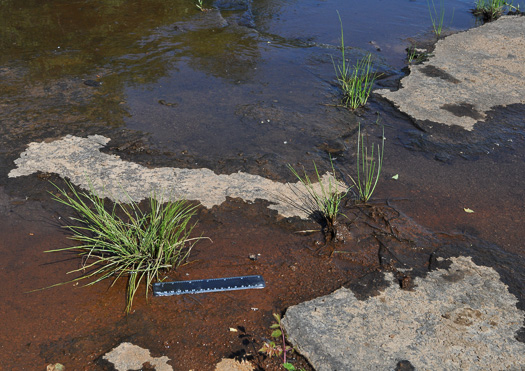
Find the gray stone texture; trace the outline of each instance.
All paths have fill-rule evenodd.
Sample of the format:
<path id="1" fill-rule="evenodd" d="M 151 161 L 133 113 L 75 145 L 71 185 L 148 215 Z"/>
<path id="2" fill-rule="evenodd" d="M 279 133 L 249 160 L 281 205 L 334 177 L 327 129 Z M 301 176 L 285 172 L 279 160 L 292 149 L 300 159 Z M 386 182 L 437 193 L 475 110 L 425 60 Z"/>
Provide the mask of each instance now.
<path id="1" fill-rule="evenodd" d="M 30 175 L 39 171 L 58 174 L 80 187 L 119 202 L 139 201 L 154 196 L 163 200 L 174 198 L 199 201 L 202 205 L 208 208 L 222 204 L 227 197 L 240 198 L 247 202 L 252 202 L 258 199 L 270 201 L 269 208 L 276 210 L 282 216 L 307 218 L 309 213 L 317 208 L 301 183 L 280 183 L 256 175 L 240 172 L 227 175 L 214 173 L 211 169 L 149 168 L 124 160 L 117 156 L 103 153 L 99 150 L 111 140 L 98 134 L 82 138 L 69 135 L 61 139 L 50 142 L 31 143 L 15 162 L 18 167 L 10 171 L 8 177 L 17 177 Z M 332 190 L 345 191 L 347 186 L 341 182 L 337 185 L 329 172 L 322 177 L 322 181 L 325 186 L 332 182 Z M 320 184 L 316 183 L 315 188 L 320 192 Z"/>
<path id="2" fill-rule="evenodd" d="M 437 42 L 432 58 L 423 64 L 410 66 L 410 74 L 401 80 L 401 87 L 398 91 L 380 90 L 374 91 L 394 103 L 400 110 L 419 121 L 427 120 L 448 125 L 457 125 L 467 130 L 472 130 L 476 122 L 485 120 L 487 111 L 494 107 L 520 103 L 525 103 L 525 16 L 507 16 L 477 28 L 449 36 Z"/>
<path id="3" fill-rule="evenodd" d="M 141 370 L 144 364 L 148 364 L 153 367 L 158 371 L 173 371 L 173 368 L 168 364 L 169 358 L 165 356 L 159 357 L 158 358 L 150 356 L 150 351 L 128 342 L 124 342 L 103 356 L 104 359 L 113 364 L 114 368 L 118 371 Z"/>
<path id="4" fill-rule="evenodd" d="M 343 288 L 327 296 L 318 298 L 289 308 L 283 320 L 288 338 L 318 371 L 381 370 L 393 370 L 400 361 L 407 360 L 418 370 L 525 370 L 525 344 L 515 340 L 516 333 L 523 324 L 524 312 L 516 308 L 517 300 L 500 280 L 499 274 L 491 268 L 475 265 L 469 257 L 452 258 L 451 268 L 432 271 L 424 278 L 415 278 L 416 287 L 411 291 L 401 289 L 391 273 L 385 273 L 385 278 L 392 284 L 377 296 L 359 301 L 350 290 Z"/>

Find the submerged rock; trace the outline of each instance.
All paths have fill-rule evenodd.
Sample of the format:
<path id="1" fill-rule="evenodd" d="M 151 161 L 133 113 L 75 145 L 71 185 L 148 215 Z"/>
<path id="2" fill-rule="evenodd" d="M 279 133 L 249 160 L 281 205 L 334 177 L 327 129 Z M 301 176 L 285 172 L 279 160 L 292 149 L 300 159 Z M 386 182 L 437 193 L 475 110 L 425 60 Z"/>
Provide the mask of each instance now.
<path id="1" fill-rule="evenodd" d="M 173 25 L 173 29 L 178 32 L 193 32 L 202 30 L 217 29 L 221 29 L 227 27 L 229 24 L 226 19 L 224 19 L 220 11 L 215 9 L 211 9 L 204 12 L 201 12 L 197 15 L 186 21 L 178 22 Z"/>
<path id="2" fill-rule="evenodd" d="M 221 10 L 247 10 L 251 9 L 251 4 L 252 4 L 251 0 L 217 0 L 214 2 L 214 6 Z"/>
<path id="3" fill-rule="evenodd" d="M 252 12 L 250 8 L 242 14 L 237 23 L 240 26 L 251 28 L 255 28 L 256 24 L 255 23 L 254 17 Z"/>

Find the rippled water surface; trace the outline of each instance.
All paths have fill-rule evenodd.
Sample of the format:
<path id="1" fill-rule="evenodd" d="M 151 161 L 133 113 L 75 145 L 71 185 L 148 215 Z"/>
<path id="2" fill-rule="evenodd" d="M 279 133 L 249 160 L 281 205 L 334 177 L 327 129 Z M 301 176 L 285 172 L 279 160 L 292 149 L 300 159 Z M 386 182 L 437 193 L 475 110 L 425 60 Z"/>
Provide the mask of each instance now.
<path id="1" fill-rule="evenodd" d="M 241 153 L 259 157 L 268 152 L 281 155 L 305 145 L 311 147 L 319 144 L 319 139 L 312 138 L 312 132 L 321 136 L 335 124 L 325 119 L 334 114 L 324 104 L 336 104 L 339 93 L 335 87 L 332 58 L 339 58 L 340 27 L 337 11 L 344 24 L 345 45 L 353 48 L 351 59 L 370 51 L 376 57 L 378 69 L 389 75 L 398 74 L 405 63 L 406 51 L 413 37 L 431 37 L 431 24 L 427 0 L 370 1 L 321 0 L 291 1 L 254 0 L 247 15 L 245 2 L 204 2 L 210 11 L 200 12 L 191 0 L 99 1 L 4 1 L 0 2 L 0 56 L 1 94 L 4 126 L 37 128 L 44 123 L 65 124 L 87 122 L 139 130 L 149 133 L 160 148 L 216 156 L 234 157 Z M 470 13 L 471 1 L 445 1 L 445 32 L 465 29 L 476 25 L 476 20 Z M 101 86 L 84 85 L 85 80 L 92 80 Z M 284 141 L 291 145 L 283 149 Z"/>

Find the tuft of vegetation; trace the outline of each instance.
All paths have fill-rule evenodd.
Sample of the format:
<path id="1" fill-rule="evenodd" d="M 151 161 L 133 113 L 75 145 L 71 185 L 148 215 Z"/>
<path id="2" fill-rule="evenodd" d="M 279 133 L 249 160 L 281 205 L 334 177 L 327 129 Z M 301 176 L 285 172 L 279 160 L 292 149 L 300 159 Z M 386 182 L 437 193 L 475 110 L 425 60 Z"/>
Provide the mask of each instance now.
<path id="1" fill-rule="evenodd" d="M 288 167 L 304 186 L 308 194 L 314 203 L 315 210 L 310 210 L 315 218 L 320 217 L 320 221 L 325 231 L 325 236 L 330 240 L 336 236 L 336 221 L 337 217 L 340 213 L 341 200 L 347 195 L 349 188 L 341 190 L 337 178 L 334 166 L 332 161 L 332 170 L 327 183 L 319 173 L 317 166 L 314 161 L 314 166 L 317 183 L 313 184 L 303 167 L 304 176 L 302 176 L 288 163 Z"/>
<path id="2" fill-rule="evenodd" d="M 443 0 L 441 0 L 440 5 L 439 11 L 437 10 L 435 5 L 434 0 L 427 0 L 430 18 L 432 23 L 433 31 L 438 38 L 442 33 L 445 11 L 444 4 Z"/>
<path id="3" fill-rule="evenodd" d="M 425 50 L 416 48 L 416 46 L 412 45 L 406 49 L 407 53 L 407 62 L 412 65 L 414 64 L 418 64 L 422 63 L 426 61 L 431 57 L 433 56 L 432 54 Z"/>
<path id="4" fill-rule="evenodd" d="M 498 18 L 506 12 L 511 11 L 519 11 L 519 5 L 514 7 L 513 2 L 509 2 L 504 0 L 476 0 L 476 7 L 472 11 L 473 14 L 477 16 L 482 17 L 484 21 L 489 22 Z"/>
<path id="5" fill-rule="evenodd" d="M 376 75 L 372 70 L 372 55 L 368 54 L 362 58 L 357 60 L 356 64 L 352 67 L 347 63 L 345 52 L 345 48 L 343 26 L 341 18 L 338 12 L 341 30 L 341 63 L 336 65 L 332 57 L 332 61 L 338 82 L 344 94 L 342 101 L 343 105 L 348 108 L 354 110 L 365 105 L 370 95 L 374 83 L 376 79 Z"/>
<path id="6" fill-rule="evenodd" d="M 52 196 L 55 200 L 73 209 L 78 216 L 70 218 L 77 224 L 63 226 L 72 233 L 71 239 L 77 241 L 79 245 L 48 251 L 75 251 L 82 257 L 82 267 L 67 273 L 83 272 L 83 275 L 71 281 L 90 280 L 86 285 L 91 285 L 108 278 L 114 279 L 112 285 L 121 277 L 127 277 L 126 314 L 131 310 L 133 300 L 141 283 L 145 281 L 147 298 L 150 287 L 154 280 L 158 280 L 160 273 L 177 267 L 187 259 L 194 243 L 203 237 L 189 238 L 195 225 L 190 222 L 196 208 L 182 200 L 164 202 L 151 197 L 148 210 L 142 211 L 137 203 L 130 199 L 130 204 L 115 203 L 110 207 L 94 192 L 77 192 L 71 183 L 66 182 L 68 187 L 64 190 L 53 184 L 59 191 L 59 195 Z"/>
<path id="7" fill-rule="evenodd" d="M 437 9 L 434 0 L 427 0 L 430 18 L 432 23 L 433 31 L 438 38 L 441 36 L 443 30 L 445 14 L 445 9 L 444 0 L 440 0 L 439 9 Z M 454 16 L 454 11 L 452 14 L 451 22 Z"/>
<path id="8" fill-rule="evenodd" d="M 385 140 L 384 133 L 384 127 L 383 129 L 381 146 L 377 144 L 377 152 L 375 152 L 373 143 L 369 148 L 368 141 L 368 136 L 361 132 L 361 126 L 359 125 L 356 156 L 357 173 L 356 178 L 349 176 L 355 187 L 358 200 L 365 203 L 369 201 L 377 185 L 381 173 L 384 151 L 384 144 Z"/>

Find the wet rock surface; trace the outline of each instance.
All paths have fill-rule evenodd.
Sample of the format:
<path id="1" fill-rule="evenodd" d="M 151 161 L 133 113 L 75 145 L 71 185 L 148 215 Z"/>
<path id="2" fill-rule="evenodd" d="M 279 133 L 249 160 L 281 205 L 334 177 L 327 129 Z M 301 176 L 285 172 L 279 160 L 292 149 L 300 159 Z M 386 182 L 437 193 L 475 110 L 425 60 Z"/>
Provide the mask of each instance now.
<path id="1" fill-rule="evenodd" d="M 237 25 L 250 28 L 255 28 L 256 26 L 254 16 L 252 12 L 252 0 L 216 0 L 213 5 L 218 9 L 222 11 L 244 11 L 237 20 Z"/>
<path id="2" fill-rule="evenodd" d="M 410 66 L 410 74 L 401 80 L 401 88 L 396 91 L 380 90 L 376 92 L 394 103 L 401 110 L 417 121 L 428 121 L 450 125 L 456 125 L 471 131 L 477 122 L 482 121 L 486 118 L 486 112 L 495 107 L 525 102 L 525 67 L 523 63 L 525 56 L 525 17 L 517 16 L 509 16 L 473 29 L 449 36 L 437 42 L 431 58 L 422 64 Z"/>
<path id="3" fill-rule="evenodd" d="M 224 18 L 219 10 L 215 9 L 210 9 L 200 13 L 196 16 L 192 17 L 190 20 L 182 22 L 178 22 L 173 25 L 173 29 L 176 33 L 189 32 L 197 32 L 202 30 L 213 29 L 221 29 L 226 27 L 229 25 L 228 21 Z"/>
<path id="4" fill-rule="evenodd" d="M 290 340 L 309 360 L 316 370 L 385 370 L 400 367 L 407 359 L 414 369 L 444 370 L 449 369 L 520 369 L 525 363 L 525 344 L 515 338 L 523 323 L 525 312 L 516 308 L 517 298 L 511 294 L 494 269 L 474 264 L 469 257 L 452 258 L 448 268 L 434 270 L 424 278 L 416 278 L 412 289 L 404 290 L 398 285 L 393 274 L 387 272 L 384 277 L 391 284 L 376 296 L 362 300 L 357 299 L 350 290 L 343 288 L 327 296 L 289 308 L 283 321 Z"/>
<path id="5" fill-rule="evenodd" d="M 252 4 L 252 0 L 216 0 L 213 5 L 222 10 L 246 10 L 244 11 L 251 9 Z"/>

